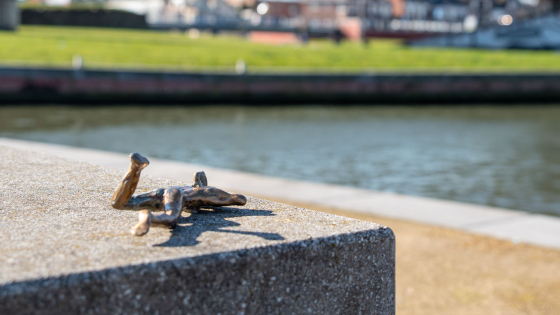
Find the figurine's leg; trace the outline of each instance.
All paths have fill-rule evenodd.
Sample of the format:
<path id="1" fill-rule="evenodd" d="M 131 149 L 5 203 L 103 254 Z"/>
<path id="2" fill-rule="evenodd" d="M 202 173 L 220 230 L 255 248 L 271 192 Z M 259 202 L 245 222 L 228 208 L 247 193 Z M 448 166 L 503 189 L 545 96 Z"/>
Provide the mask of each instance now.
<path id="1" fill-rule="evenodd" d="M 182 206 L 182 193 L 180 189 L 176 188 L 167 188 L 164 194 L 164 201 L 165 213 L 154 215 L 148 210 L 142 210 L 139 214 L 139 222 L 131 230 L 132 235 L 140 236 L 146 234 L 149 230 L 150 226 L 162 226 L 172 228 L 172 229 L 176 227 L 177 221 L 181 214 Z"/>
<path id="2" fill-rule="evenodd" d="M 157 189 L 157 190 L 141 194 L 134 195 L 123 205 L 118 209 L 127 210 L 141 210 L 145 209 L 154 210 L 163 210 L 163 201 L 164 193 L 165 189 Z"/>
<path id="3" fill-rule="evenodd" d="M 137 153 L 130 154 L 131 164 L 127 173 L 113 195 L 111 202 L 112 206 L 117 209 L 124 209 L 125 203 L 126 205 L 136 189 L 142 170 L 149 165 L 148 159 L 144 157 Z"/>

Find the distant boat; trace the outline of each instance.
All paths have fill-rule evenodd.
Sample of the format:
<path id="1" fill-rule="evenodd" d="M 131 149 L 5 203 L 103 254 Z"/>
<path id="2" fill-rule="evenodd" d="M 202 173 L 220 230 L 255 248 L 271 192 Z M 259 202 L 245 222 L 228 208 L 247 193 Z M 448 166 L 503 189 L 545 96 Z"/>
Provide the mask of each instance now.
<path id="1" fill-rule="evenodd" d="M 504 25 L 476 31 L 472 33 L 440 36 L 422 39 L 411 40 L 407 43 L 411 46 L 426 47 L 447 47 L 470 48 L 499 49 L 549 49 L 556 50 L 560 49 L 560 15 L 551 15 L 548 16 L 524 20 L 510 25 Z"/>

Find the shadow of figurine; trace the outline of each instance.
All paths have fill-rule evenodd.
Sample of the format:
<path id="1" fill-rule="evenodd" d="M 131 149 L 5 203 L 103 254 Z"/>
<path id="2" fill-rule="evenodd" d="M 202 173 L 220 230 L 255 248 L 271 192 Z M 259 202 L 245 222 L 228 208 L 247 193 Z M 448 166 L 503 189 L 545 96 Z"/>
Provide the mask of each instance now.
<path id="1" fill-rule="evenodd" d="M 197 213 L 193 213 L 189 216 L 185 217 L 180 217 L 175 228 L 169 240 L 155 246 L 170 247 L 195 246 L 200 243 L 197 239 L 205 232 L 216 232 L 240 234 L 256 236 L 268 240 L 284 240 L 284 237 L 276 233 L 230 230 L 222 230 L 224 228 L 241 226 L 239 223 L 227 220 L 227 218 L 232 218 L 252 216 L 274 216 L 273 212 L 268 210 L 252 210 L 233 208 L 216 208 L 212 210 L 201 210 Z"/>
<path id="2" fill-rule="evenodd" d="M 202 172 L 196 172 L 193 186 L 179 186 L 167 188 L 162 188 L 146 193 L 134 195 L 142 170 L 149 165 L 149 160 L 137 153 L 130 154 L 131 165 L 127 173 L 113 195 L 111 202 L 113 208 L 121 210 L 140 210 L 138 223 L 131 230 L 132 234 L 138 236 L 146 234 L 152 226 L 161 226 L 174 229 L 182 211 L 196 213 L 202 207 L 217 207 L 238 205 L 242 206 L 246 204 L 247 199 L 241 194 L 231 194 L 215 187 L 208 186 L 206 175 Z M 165 212 L 160 214 L 152 214 L 151 210 Z"/>

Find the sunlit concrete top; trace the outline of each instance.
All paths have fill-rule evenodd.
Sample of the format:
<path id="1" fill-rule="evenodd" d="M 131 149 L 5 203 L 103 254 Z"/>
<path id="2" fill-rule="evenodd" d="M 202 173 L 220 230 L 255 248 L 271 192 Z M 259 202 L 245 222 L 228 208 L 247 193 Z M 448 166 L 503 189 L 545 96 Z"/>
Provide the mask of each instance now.
<path id="1" fill-rule="evenodd" d="M 392 232 L 381 225 L 313 211 L 250 197 L 247 206 L 226 208 L 217 211 L 203 210 L 196 214 L 183 214 L 176 229 L 152 228 L 148 234 L 142 237 L 134 237 L 128 232 L 138 219 L 138 212 L 117 210 L 111 207 L 109 201 L 123 175 L 121 171 L 23 150 L 0 146 L 0 285 L 12 282 L 98 270 L 115 267 L 226 252 L 302 241 L 365 231 L 380 233 L 392 238 Z M 180 183 L 144 175 L 136 192 L 141 192 Z"/>
<path id="2" fill-rule="evenodd" d="M 143 173 L 174 180 L 190 180 L 194 172 L 204 170 L 209 177 L 210 184 L 224 189 L 268 199 L 296 204 L 311 208 L 316 207 L 356 212 L 412 221 L 467 231 L 513 241 L 555 248 L 560 248 L 560 218 L 544 215 L 485 206 L 422 197 L 401 195 L 356 188 L 270 177 L 242 172 L 161 159 L 150 158 L 152 164 Z M 129 164 L 125 154 L 89 149 L 12 139 L 0 138 L 0 145 L 2 145 L 67 157 L 71 159 L 126 170 Z"/>

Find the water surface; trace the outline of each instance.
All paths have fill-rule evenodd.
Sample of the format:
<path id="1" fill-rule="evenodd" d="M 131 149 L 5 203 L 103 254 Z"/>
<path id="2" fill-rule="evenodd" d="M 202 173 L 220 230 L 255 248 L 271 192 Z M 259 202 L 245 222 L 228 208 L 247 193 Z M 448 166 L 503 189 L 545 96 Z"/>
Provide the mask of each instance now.
<path id="1" fill-rule="evenodd" d="M 111 107 L 91 108 L 51 106 L 47 107 L 18 107 L 0 107 L 0 136 L 71 145 L 126 153 L 137 151 L 148 156 L 171 159 L 274 176 L 467 202 L 551 214 L 560 215 L 560 107 L 517 106 L 513 107 L 291 107 L 261 108 L 236 106 L 222 107 Z M 185 180 L 190 181 L 192 174 L 185 174 Z"/>

